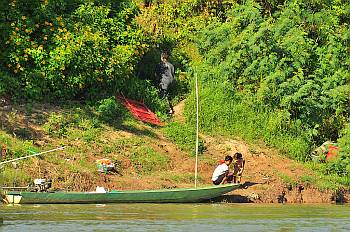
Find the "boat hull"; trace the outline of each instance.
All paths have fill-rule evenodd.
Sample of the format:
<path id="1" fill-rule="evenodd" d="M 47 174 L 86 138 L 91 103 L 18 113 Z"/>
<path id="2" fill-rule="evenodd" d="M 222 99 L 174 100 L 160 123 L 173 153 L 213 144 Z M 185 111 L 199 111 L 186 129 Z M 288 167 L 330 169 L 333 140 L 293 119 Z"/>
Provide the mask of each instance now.
<path id="1" fill-rule="evenodd" d="M 8 203 L 23 204 L 70 204 L 75 203 L 79 204 L 90 203 L 174 203 L 201 202 L 209 199 L 214 198 L 238 188 L 239 188 L 240 184 L 228 184 L 224 185 L 212 186 L 208 187 L 194 188 L 166 189 L 162 190 L 147 190 L 125 191 L 119 191 L 115 190 L 106 193 L 86 192 L 54 192 L 50 193 L 44 192 L 40 193 L 34 192 L 8 192 L 6 196 Z M 12 199 L 16 199 L 15 203 Z"/>

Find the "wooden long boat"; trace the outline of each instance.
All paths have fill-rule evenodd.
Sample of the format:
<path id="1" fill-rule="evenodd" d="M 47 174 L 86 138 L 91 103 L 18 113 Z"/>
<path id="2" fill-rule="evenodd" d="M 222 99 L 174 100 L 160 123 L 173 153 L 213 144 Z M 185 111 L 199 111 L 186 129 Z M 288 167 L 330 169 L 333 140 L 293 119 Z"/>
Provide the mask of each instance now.
<path id="1" fill-rule="evenodd" d="M 71 204 L 75 203 L 79 204 L 90 203 L 176 203 L 199 202 L 214 198 L 238 188 L 239 188 L 240 184 L 227 184 L 222 185 L 194 188 L 187 188 L 152 190 L 144 190 L 122 191 L 114 190 L 105 193 L 89 192 L 37 192 L 15 191 L 9 191 L 5 193 L 6 198 L 5 202 L 12 204 Z"/>

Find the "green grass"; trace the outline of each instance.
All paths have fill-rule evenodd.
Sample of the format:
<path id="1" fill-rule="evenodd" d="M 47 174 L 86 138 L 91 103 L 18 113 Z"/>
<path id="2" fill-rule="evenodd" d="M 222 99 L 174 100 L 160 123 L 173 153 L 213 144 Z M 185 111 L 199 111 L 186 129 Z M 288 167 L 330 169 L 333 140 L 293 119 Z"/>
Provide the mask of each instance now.
<path id="1" fill-rule="evenodd" d="M 133 165 L 137 173 L 142 174 L 149 174 L 152 172 L 167 169 L 170 161 L 169 157 L 163 154 L 156 152 L 155 150 L 148 146 L 141 146 L 135 148 L 131 150 L 130 154 L 130 158 Z"/>
<path id="2" fill-rule="evenodd" d="M 0 168 L 0 187 L 1 185 L 8 186 L 27 186 L 29 182 L 30 183 L 32 182 L 32 178 L 29 176 L 28 175 L 25 170 L 19 167 L 17 170 L 9 166 L 8 166 L 1 170 Z"/>
<path id="3" fill-rule="evenodd" d="M 40 150 L 34 146 L 32 140 L 23 140 L 10 135 L 3 131 L 0 131 L 0 148 L 4 145 L 6 145 L 7 151 L 7 153 L 5 159 L 7 160 L 21 157 L 22 156 L 30 155 L 34 152 L 38 152 Z"/>
<path id="4" fill-rule="evenodd" d="M 273 169 L 273 172 L 282 180 L 284 184 L 289 185 L 296 186 L 298 184 L 297 180 L 295 180 L 287 175 L 283 173 L 276 169 Z"/>
<path id="5" fill-rule="evenodd" d="M 165 127 L 163 129 L 164 134 L 182 150 L 192 155 L 192 156 L 195 155 L 196 133 L 196 129 L 188 124 L 176 122 L 171 122 L 173 123 L 170 123 Z M 205 145 L 202 139 L 199 139 L 199 145 L 198 149 L 200 154 L 201 154 L 206 150 Z"/>
<path id="6" fill-rule="evenodd" d="M 335 191 L 340 189 L 343 188 L 349 188 L 346 186 L 350 186 L 350 177 L 348 176 L 340 176 L 333 173 L 326 173 L 326 164 L 320 163 L 309 162 L 304 165 L 314 173 L 313 176 L 305 177 L 306 176 L 303 177 L 306 182 L 309 182 L 321 190 L 331 190 Z"/>

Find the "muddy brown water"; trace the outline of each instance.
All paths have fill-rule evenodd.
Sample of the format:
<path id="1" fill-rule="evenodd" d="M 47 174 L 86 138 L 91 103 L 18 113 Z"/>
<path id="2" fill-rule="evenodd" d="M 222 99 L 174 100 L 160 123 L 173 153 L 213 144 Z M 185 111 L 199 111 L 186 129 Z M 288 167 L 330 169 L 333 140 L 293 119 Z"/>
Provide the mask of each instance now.
<path id="1" fill-rule="evenodd" d="M 319 232 L 326 231 L 350 231 L 350 205 L 311 204 L 243 204 L 215 203 L 213 204 L 136 204 L 76 205 L 0 205 L 0 216 L 3 220 L 3 225 L 0 224 L 0 231 L 48 231 L 52 232 L 57 231 L 216 231 L 315 231 Z"/>

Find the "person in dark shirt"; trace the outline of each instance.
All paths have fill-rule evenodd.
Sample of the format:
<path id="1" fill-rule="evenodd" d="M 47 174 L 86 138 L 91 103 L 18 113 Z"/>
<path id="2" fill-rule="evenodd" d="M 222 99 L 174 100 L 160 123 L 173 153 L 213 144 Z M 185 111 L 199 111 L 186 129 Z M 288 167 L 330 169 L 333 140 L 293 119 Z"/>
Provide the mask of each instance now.
<path id="1" fill-rule="evenodd" d="M 168 102 L 170 109 L 169 113 L 173 115 L 174 111 L 171 101 L 170 96 L 170 92 L 173 87 L 175 80 L 175 70 L 173 65 L 168 61 L 169 57 L 169 52 L 162 52 L 161 57 L 161 62 L 157 64 L 155 72 L 156 77 L 159 83 L 160 90 L 162 97 L 166 99 Z"/>

